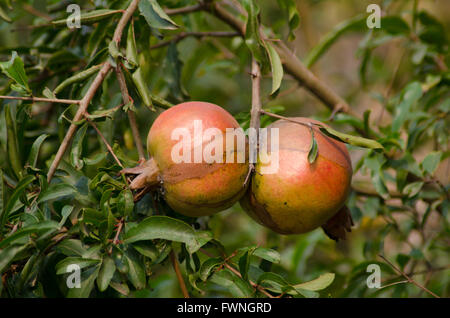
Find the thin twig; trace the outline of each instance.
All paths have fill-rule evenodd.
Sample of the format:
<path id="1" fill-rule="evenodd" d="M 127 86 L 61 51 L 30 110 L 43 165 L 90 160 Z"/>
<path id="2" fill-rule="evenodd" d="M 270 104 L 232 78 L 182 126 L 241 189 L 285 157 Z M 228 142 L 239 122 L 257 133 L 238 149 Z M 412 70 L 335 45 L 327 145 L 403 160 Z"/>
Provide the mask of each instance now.
<path id="1" fill-rule="evenodd" d="M 171 44 L 172 43 L 176 43 L 188 37 L 194 37 L 198 38 L 209 37 L 229 37 L 240 36 L 240 34 L 236 32 L 220 31 L 213 31 L 209 32 L 182 32 L 178 34 L 173 38 L 169 40 L 158 43 L 150 47 L 150 50 L 159 48 L 164 47 Z"/>
<path id="2" fill-rule="evenodd" d="M 78 127 L 75 123 L 83 117 L 90 103 L 96 92 L 111 69 L 111 65 L 109 62 L 105 62 L 83 98 L 80 102 L 80 106 L 73 119 L 73 122 L 70 126 L 57 152 L 48 172 L 47 177 L 48 182 L 50 182 L 54 174 Z M 138 6 L 139 0 L 133 0 L 123 14 L 117 25 L 114 33 L 113 40 L 118 44 L 121 39 L 123 31 Z"/>
<path id="3" fill-rule="evenodd" d="M 140 162 L 145 162 L 145 152 L 139 132 L 134 111 L 128 109 L 127 114 L 129 119 L 130 125 L 135 143 L 138 153 Z M 116 72 L 119 85 L 121 91 L 124 104 L 129 104 L 127 103 L 133 102 L 129 94 L 124 75 L 121 68 L 120 63 L 118 63 L 116 68 Z"/>
<path id="4" fill-rule="evenodd" d="M 115 236 L 113 240 L 112 241 L 112 245 L 110 246 L 109 253 L 110 254 L 112 253 L 113 245 L 117 245 L 120 242 L 119 239 L 120 234 L 123 228 L 124 223 L 124 219 L 122 217 L 117 224 L 116 227 L 117 227 Z"/>
<path id="5" fill-rule="evenodd" d="M 383 255 L 379 254 L 378 256 L 381 258 L 390 266 L 397 272 L 403 276 L 408 282 L 413 284 L 431 295 L 436 298 L 440 298 L 440 297 L 428 289 L 424 286 L 420 284 L 413 279 L 397 267 L 385 257 Z"/>
<path id="6" fill-rule="evenodd" d="M 6 96 L 0 95 L 0 99 L 19 100 L 31 101 L 36 102 L 46 102 L 53 103 L 72 104 L 80 104 L 81 100 L 61 99 L 55 99 L 36 97 L 24 97 L 10 96 Z"/>
<path id="7" fill-rule="evenodd" d="M 115 154 L 112 148 L 102 133 L 95 124 L 95 123 L 86 116 L 85 117 L 86 119 L 91 126 L 95 129 L 97 133 L 100 137 L 110 153 L 113 157 L 117 163 L 121 168 L 125 168 L 124 167 L 118 158 Z"/>
<path id="8" fill-rule="evenodd" d="M 178 261 L 176 258 L 174 251 L 172 250 L 170 253 L 170 258 L 178 280 L 180 287 L 181 290 L 183 294 L 184 298 L 190 298 L 188 291 L 181 272 L 180 269 Z"/>

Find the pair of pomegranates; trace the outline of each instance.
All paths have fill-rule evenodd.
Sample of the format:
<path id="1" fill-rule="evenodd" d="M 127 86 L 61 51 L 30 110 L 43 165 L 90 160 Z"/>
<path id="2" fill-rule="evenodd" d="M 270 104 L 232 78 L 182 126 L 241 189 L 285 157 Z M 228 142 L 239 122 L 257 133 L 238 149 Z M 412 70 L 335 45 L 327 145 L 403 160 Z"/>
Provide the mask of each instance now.
<path id="1" fill-rule="evenodd" d="M 278 169 L 276 173 L 263 174 L 264 168 L 272 163 L 258 159 L 249 182 L 246 182 L 249 171 L 248 160 L 228 162 L 208 162 L 203 157 L 200 161 L 180 162 L 174 159 L 174 149 L 178 150 L 183 132 L 195 137 L 188 139 L 188 146 L 183 149 L 188 158 L 193 158 L 197 146 L 205 145 L 205 139 L 198 138 L 198 133 L 214 130 L 224 142 L 227 129 L 238 129 L 240 124 L 224 109 L 214 104 L 202 102 L 187 102 L 175 106 L 163 112 L 154 122 L 148 135 L 147 143 L 150 159 L 142 165 L 134 168 L 124 169 L 124 173 L 137 175 L 130 184 L 131 188 L 153 187 L 162 189 L 165 199 L 172 209 L 182 214 L 195 217 L 209 215 L 227 209 L 239 200 L 242 207 L 254 220 L 278 233 L 285 234 L 295 234 L 308 232 L 320 226 L 324 227 L 326 233 L 334 239 L 341 238 L 351 221 L 343 207 L 350 189 L 352 170 L 349 154 L 344 144 L 321 133 L 317 126 L 309 123 L 325 125 L 317 121 L 305 118 L 294 118 L 305 125 L 285 120 L 278 120 L 267 127 L 269 137 L 272 128 L 278 128 L 279 141 L 276 149 L 268 143 L 266 152 L 277 151 L 277 162 Z M 312 140 L 311 135 L 313 130 L 319 153 L 313 163 L 309 162 L 308 155 Z M 226 152 L 230 150 L 228 145 L 223 147 L 223 154 L 214 153 L 215 158 L 227 156 Z M 231 149 L 236 152 L 243 151 L 238 149 Z M 211 137 L 206 143 L 211 142 Z"/>

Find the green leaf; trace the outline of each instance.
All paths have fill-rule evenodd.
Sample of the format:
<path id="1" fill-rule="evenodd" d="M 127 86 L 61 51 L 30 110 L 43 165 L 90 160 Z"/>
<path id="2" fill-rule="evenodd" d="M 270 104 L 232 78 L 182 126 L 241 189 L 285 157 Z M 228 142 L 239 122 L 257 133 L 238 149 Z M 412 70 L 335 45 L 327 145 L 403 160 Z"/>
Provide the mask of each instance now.
<path id="1" fill-rule="evenodd" d="M 140 260 L 135 254 L 128 251 L 124 256 L 124 261 L 128 268 L 128 276 L 131 282 L 136 289 L 141 289 L 145 288 L 146 284 L 146 276 L 144 267 L 141 261 Z"/>
<path id="2" fill-rule="evenodd" d="M 334 281 L 335 275 L 334 273 L 326 273 L 321 275 L 317 278 L 308 282 L 306 282 L 299 284 L 294 285 L 294 288 L 299 288 L 305 290 L 313 291 L 317 291 L 322 290 L 328 287 Z"/>
<path id="3" fill-rule="evenodd" d="M 4 206 L 6 191 L 5 193 L 5 189 L 3 177 L 3 171 L 0 167 L 0 222 L 1 220 L 4 212 L 5 204 Z M 0 232 L 2 229 L 0 226 Z M 1 222 L 0 223 L 1 226 Z"/>
<path id="4" fill-rule="evenodd" d="M 199 277 L 202 281 L 206 281 L 216 268 L 222 265 L 223 265 L 224 261 L 222 258 L 218 257 L 214 258 L 210 258 L 203 262 L 199 271 Z"/>
<path id="5" fill-rule="evenodd" d="M 272 44 L 266 42 L 266 47 L 268 54 L 270 62 L 272 75 L 272 89 L 271 94 L 274 94 L 280 87 L 283 77 L 283 68 L 281 60 L 277 52 L 273 46 L 272 45 Z"/>
<path id="6" fill-rule="evenodd" d="M 403 190 L 403 193 L 408 195 L 409 198 L 413 197 L 419 193 L 419 192 L 422 188 L 424 184 L 424 182 L 420 181 L 416 181 L 418 182 L 413 182 L 405 186 Z"/>
<path id="7" fill-rule="evenodd" d="M 243 0 L 242 2 L 244 7 L 248 14 L 246 25 L 245 42 L 250 51 L 251 51 L 252 55 L 260 65 L 262 74 L 267 73 L 269 63 L 268 50 L 260 35 L 260 11 L 259 7 L 255 4 L 254 0 Z"/>
<path id="8" fill-rule="evenodd" d="M 422 96 L 422 88 L 420 82 L 413 82 L 408 84 L 403 91 L 401 103 L 398 106 L 396 110 L 394 121 L 393 120 L 391 131 L 394 132 L 398 132 L 408 118 L 412 110 L 411 108 L 413 104 L 419 100 Z"/>
<path id="9" fill-rule="evenodd" d="M 35 180 L 35 176 L 28 176 L 24 177 L 16 186 L 13 193 L 12 194 L 7 201 L 6 205 L 4 209 L 3 214 L 0 215 L 1 216 L 0 229 L 2 229 L 8 218 L 11 211 L 12 211 L 18 200 L 28 186 L 30 184 Z"/>
<path id="10" fill-rule="evenodd" d="M 70 155 L 70 159 L 72 166 L 74 166 L 77 170 L 81 170 L 84 166 L 84 162 L 81 157 L 82 156 L 83 148 L 83 141 L 85 137 L 87 129 L 87 123 L 85 123 L 77 131 L 72 144 L 72 149 Z"/>
<path id="11" fill-rule="evenodd" d="M 347 32 L 352 31 L 356 31 L 363 30 L 367 27 L 366 24 L 366 17 L 363 15 L 359 15 L 355 17 L 341 23 L 336 26 L 333 30 L 326 34 L 319 44 L 314 47 L 308 55 L 305 60 L 305 64 L 309 69 L 339 38 L 341 36 Z"/>
<path id="12" fill-rule="evenodd" d="M 134 207 L 134 200 L 132 192 L 128 189 L 124 189 L 119 195 L 118 208 L 119 213 L 123 216 L 129 216 L 132 214 Z"/>
<path id="13" fill-rule="evenodd" d="M 114 63 L 113 67 L 116 67 L 115 62 L 119 57 L 122 58 L 123 56 L 123 55 L 120 51 L 118 47 L 116 42 L 114 41 L 110 41 L 108 47 L 108 51 L 110 55 L 113 59 Z"/>
<path id="14" fill-rule="evenodd" d="M 65 205 L 62 210 L 61 213 L 61 219 L 59 223 L 59 228 L 61 228 L 65 223 L 67 219 L 72 212 L 74 208 L 73 206 Z"/>
<path id="15" fill-rule="evenodd" d="M 136 46 L 134 28 L 134 24 L 132 23 L 129 28 L 127 37 L 126 58 L 126 63 L 128 63 L 130 68 L 136 68 L 131 76 L 133 82 L 136 88 L 138 93 L 142 99 L 143 103 L 153 111 L 155 111 L 152 101 L 150 92 L 142 73 L 142 68 L 138 64 L 139 59 Z"/>
<path id="16" fill-rule="evenodd" d="M 113 119 L 113 114 L 117 112 L 121 107 L 120 106 L 122 105 L 118 105 L 118 106 L 111 108 L 103 110 L 98 110 L 94 111 L 87 116 L 90 119 L 97 119 L 106 117 L 112 119 Z"/>
<path id="17" fill-rule="evenodd" d="M 14 258 L 16 255 L 25 250 L 29 246 L 25 245 L 12 245 L 4 249 L 0 250 L 0 272 L 1 274 L 4 270 Z"/>
<path id="18" fill-rule="evenodd" d="M 11 19 L 3 9 L 4 8 L 0 7 L 0 19 L 1 19 L 9 23 L 13 22 L 12 21 Z"/>
<path id="19" fill-rule="evenodd" d="M 93 259 L 77 257 L 67 257 L 61 261 L 56 264 L 56 273 L 57 275 L 66 274 L 67 270 L 70 265 L 76 265 L 80 267 L 80 269 L 81 269 L 93 266 L 99 264 L 101 261 L 97 259 Z"/>
<path id="20" fill-rule="evenodd" d="M 0 248 L 2 248 L 15 241 L 23 238 L 33 233 L 39 234 L 51 230 L 57 230 L 59 227 L 57 223 L 53 221 L 43 221 L 43 222 L 31 225 L 20 229 L 15 232 L 9 236 L 3 239 L 0 243 Z"/>
<path id="21" fill-rule="evenodd" d="M 142 102 L 153 111 L 155 111 L 152 100 L 152 96 L 147 85 L 143 75 L 142 72 L 142 68 L 138 67 L 133 73 L 131 77 L 132 77 L 133 82 L 139 94 L 142 99 Z"/>
<path id="22" fill-rule="evenodd" d="M 315 298 L 319 295 L 313 291 L 294 286 L 289 283 L 281 276 L 275 273 L 269 272 L 265 272 L 259 276 L 257 284 L 263 286 L 267 289 L 274 292 L 279 293 L 285 292 L 292 295 L 301 295 L 308 298 Z"/>
<path id="23" fill-rule="evenodd" d="M 382 30 L 388 33 L 396 35 L 399 34 L 408 34 L 410 31 L 409 25 L 405 22 L 405 20 L 398 16 L 386 16 L 381 19 L 381 26 Z"/>
<path id="24" fill-rule="evenodd" d="M 166 61 L 167 73 L 166 80 L 169 85 L 171 93 L 177 100 L 182 101 L 188 94 L 185 89 L 181 81 L 181 77 L 183 64 L 179 57 L 179 53 L 175 44 L 172 42 L 169 46 L 166 57 Z"/>
<path id="25" fill-rule="evenodd" d="M 134 248 L 141 254 L 149 258 L 153 261 L 156 261 L 159 255 L 160 254 L 158 250 L 151 242 L 152 241 L 140 241 L 132 244 L 133 248 Z"/>
<path id="26" fill-rule="evenodd" d="M 59 243 L 56 248 L 59 252 L 67 256 L 83 256 L 87 251 L 87 249 L 83 247 L 83 243 L 79 240 L 73 239 L 66 239 Z"/>
<path id="27" fill-rule="evenodd" d="M 138 67 L 138 56 L 136 44 L 135 40 L 134 27 L 134 23 L 131 23 L 128 29 L 127 37 L 126 54 L 125 64 L 128 69 L 134 69 Z"/>
<path id="28" fill-rule="evenodd" d="M 329 127 L 321 126 L 319 126 L 320 131 L 324 133 L 326 135 L 342 142 L 356 146 L 368 148 L 373 149 L 383 149 L 384 147 L 378 142 L 374 140 L 342 133 L 333 129 Z"/>
<path id="29" fill-rule="evenodd" d="M 442 156 L 442 152 L 440 151 L 434 151 L 430 153 L 423 159 L 422 164 L 421 164 L 424 171 L 430 175 L 434 173 L 438 166 L 441 160 Z"/>
<path id="30" fill-rule="evenodd" d="M 189 253 L 194 253 L 203 245 L 212 238 L 209 232 L 197 232 L 193 230 L 193 228 L 183 221 L 165 216 L 152 216 L 145 219 L 136 226 L 128 231 L 125 236 L 125 242 L 127 244 L 139 241 L 157 239 L 165 239 L 165 240 L 181 242 L 185 243 Z M 202 237 L 205 235 L 206 233 L 206 237 Z"/>
<path id="31" fill-rule="evenodd" d="M 277 274 L 270 272 L 266 272 L 262 274 L 261 274 L 258 279 L 257 284 L 261 286 L 266 286 L 270 290 L 280 293 L 286 290 L 290 289 L 290 285 L 284 278 Z"/>
<path id="32" fill-rule="evenodd" d="M 114 274 L 116 270 L 116 267 L 114 261 L 111 257 L 107 256 L 104 256 L 101 267 L 100 266 L 99 274 L 97 278 L 97 285 L 99 289 L 101 292 L 105 291 L 108 287 Z"/>
<path id="33" fill-rule="evenodd" d="M 259 247 L 254 250 L 253 255 L 261 258 L 273 263 L 279 263 L 281 259 L 281 258 L 280 254 L 276 251 L 275 250 L 266 248 Z"/>
<path id="34" fill-rule="evenodd" d="M 38 201 L 40 203 L 60 198 L 64 196 L 68 196 L 72 195 L 76 193 L 76 190 L 72 185 L 64 183 L 59 183 L 50 186 L 44 191 L 40 194 Z"/>
<path id="35" fill-rule="evenodd" d="M 156 0 L 142 0 L 139 4 L 139 8 L 141 15 L 143 15 L 150 27 L 157 29 L 166 29 L 173 30 L 179 28 L 179 27 L 164 11 L 160 6 Z"/>
<path id="36" fill-rule="evenodd" d="M 315 46 L 308 55 L 305 60 L 305 65 L 309 68 L 316 63 L 319 58 L 344 34 L 350 32 L 364 32 L 367 30 L 366 17 L 365 15 L 358 15 L 350 19 L 340 23 L 331 31 L 325 35 L 318 45 Z M 405 34 L 409 32 L 409 27 L 403 19 L 395 16 L 387 16 L 381 18 L 381 30 L 391 34 L 399 34 L 401 33 Z"/>
<path id="37" fill-rule="evenodd" d="M 114 15 L 122 12 L 121 10 L 99 9 L 100 10 L 96 10 L 88 12 L 81 13 L 80 19 L 80 23 L 83 24 L 91 24 L 102 20 L 110 17 Z M 63 18 L 65 19 L 61 19 L 53 21 L 52 20 L 52 24 L 56 26 L 66 26 L 67 24 L 67 18 Z"/>
<path id="38" fill-rule="evenodd" d="M 244 298 L 248 298 L 253 296 L 253 291 L 250 285 L 227 269 L 225 269 L 214 273 L 210 280 L 211 282 L 216 284 L 225 288 L 235 297 Z"/>
<path id="39" fill-rule="evenodd" d="M 0 62 L 0 68 L 3 73 L 10 78 L 16 82 L 17 86 L 19 92 L 29 95 L 32 93 L 28 85 L 28 79 L 24 68 L 24 64 L 21 58 L 18 56 L 16 51 L 12 51 L 12 56 L 10 60 L 5 62 Z"/>
<path id="40" fill-rule="evenodd" d="M 70 85 L 78 82 L 85 81 L 94 74 L 98 72 L 102 66 L 103 65 L 99 64 L 91 67 L 78 73 L 68 78 L 58 85 L 53 91 L 54 94 L 57 94 Z"/>
<path id="41" fill-rule="evenodd" d="M 316 140 L 314 136 L 314 132 L 312 128 L 310 130 L 311 134 L 311 138 L 310 147 L 308 153 L 308 162 L 312 165 L 315 161 L 317 157 L 318 153 L 318 146 Z"/>
<path id="42" fill-rule="evenodd" d="M 22 170 L 23 168 L 21 162 L 21 156 L 19 150 L 19 146 L 17 133 L 16 120 L 13 116 L 9 103 L 5 107 L 5 117 L 7 132 L 7 148 L 8 152 L 9 162 L 14 173 L 17 178 L 20 178 L 22 175 Z"/>
<path id="43" fill-rule="evenodd" d="M 250 265 L 250 258 L 252 251 L 253 250 L 249 250 L 245 252 L 243 256 L 240 257 L 238 265 L 239 265 L 239 270 L 241 274 L 243 280 L 247 281 L 248 279 L 248 273 Z"/>
<path id="44" fill-rule="evenodd" d="M 40 135 L 34 142 L 32 146 L 27 160 L 27 164 L 32 167 L 35 168 L 36 168 L 39 152 L 40 149 L 42 144 L 44 141 L 49 135 L 47 134 L 42 134 L 44 135 Z"/>
<path id="45" fill-rule="evenodd" d="M 281 8 L 286 11 L 288 15 L 289 35 L 289 41 L 295 40 L 295 36 L 294 31 L 298 26 L 300 22 L 300 18 L 296 5 L 296 1 L 294 0 L 278 0 L 278 3 Z"/>

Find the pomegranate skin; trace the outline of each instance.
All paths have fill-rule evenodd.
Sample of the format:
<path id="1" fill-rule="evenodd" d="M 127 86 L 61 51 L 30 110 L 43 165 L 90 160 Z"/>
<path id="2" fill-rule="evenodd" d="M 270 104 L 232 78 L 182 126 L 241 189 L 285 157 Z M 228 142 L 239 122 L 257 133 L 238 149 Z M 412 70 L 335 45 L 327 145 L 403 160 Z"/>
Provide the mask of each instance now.
<path id="1" fill-rule="evenodd" d="M 240 202 L 244 210 L 254 219 L 261 224 L 280 234 L 298 234 L 311 231 L 322 225 L 337 213 L 343 206 L 350 190 L 352 171 L 350 157 L 345 144 L 322 134 L 317 126 L 313 126 L 314 134 L 318 147 L 318 154 L 315 161 L 311 165 L 307 159 L 311 141 L 311 132 L 309 127 L 285 120 L 278 120 L 267 128 L 279 128 L 279 168 L 277 173 L 261 175 L 260 171 L 266 164 L 259 162 L 255 165 L 255 172 L 249 190 Z M 326 125 L 311 119 L 299 117 L 294 119 L 306 124 L 311 123 Z"/>
<path id="2" fill-rule="evenodd" d="M 172 107 L 161 114 L 153 124 L 147 138 L 147 148 L 151 157 L 156 161 L 159 171 L 159 177 L 163 184 L 164 194 L 165 199 L 172 209 L 187 216 L 197 217 L 212 214 L 229 208 L 243 196 L 245 192 L 244 182 L 248 172 L 248 163 L 231 163 L 225 162 L 225 132 L 227 128 L 239 128 L 237 121 L 224 109 L 214 104 L 203 102 L 187 102 Z M 223 163 L 206 163 L 203 157 L 201 163 L 194 163 L 194 123 L 197 120 L 202 122 L 202 133 L 209 128 L 217 128 L 222 132 L 224 155 Z M 187 129 L 192 137 L 191 150 L 192 163 L 174 162 L 172 155 L 172 149 L 180 140 L 172 140 L 172 133 L 175 128 Z M 207 145 L 203 141 L 203 146 Z"/>

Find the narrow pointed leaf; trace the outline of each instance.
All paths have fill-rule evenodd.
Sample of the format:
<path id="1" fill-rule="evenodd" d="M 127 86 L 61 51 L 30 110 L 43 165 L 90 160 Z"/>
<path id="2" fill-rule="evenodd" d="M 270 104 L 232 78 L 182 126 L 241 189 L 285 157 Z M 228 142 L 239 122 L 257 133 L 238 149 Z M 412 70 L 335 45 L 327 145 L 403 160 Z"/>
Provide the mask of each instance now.
<path id="1" fill-rule="evenodd" d="M 383 149 L 384 147 L 378 142 L 374 140 L 342 133 L 333 129 L 329 127 L 320 126 L 319 128 L 321 132 L 330 137 L 345 143 L 350 144 L 356 146 L 368 148 L 373 149 Z"/>
<path id="2" fill-rule="evenodd" d="M 141 15 L 143 15 L 150 27 L 157 29 L 169 29 L 171 30 L 176 29 L 179 27 L 164 11 L 160 6 L 156 0 L 142 0 L 139 4 L 139 8 Z"/>
<path id="3" fill-rule="evenodd" d="M 273 46 L 268 42 L 266 42 L 266 47 L 270 61 L 271 66 L 272 78 L 272 89 L 271 94 L 273 94 L 280 88 L 283 77 L 283 68 L 281 60 L 277 52 Z"/>
<path id="4" fill-rule="evenodd" d="M 81 13 L 80 19 L 80 23 L 83 24 L 91 24 L 102 20 L 111 17 L 116 14 L 118 14 L 122 12 L 121 10 L 99 9 L 100 10 L 96 10 L 88 12 Z M 63 19 L 61 19 L 53 21 L 52 22 L 53 25 L 58 26 L 66 26 L 67 24 L 67 18 Z"/>

